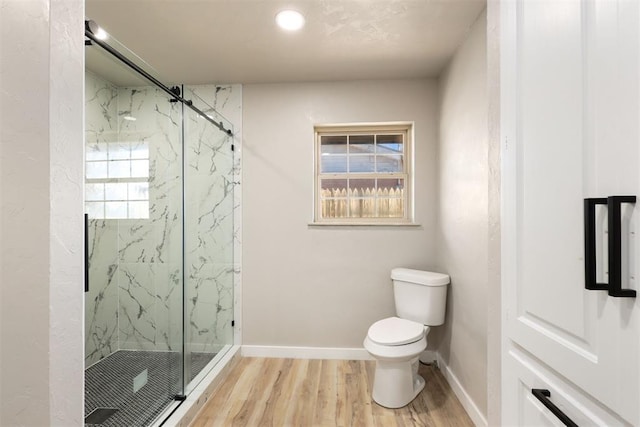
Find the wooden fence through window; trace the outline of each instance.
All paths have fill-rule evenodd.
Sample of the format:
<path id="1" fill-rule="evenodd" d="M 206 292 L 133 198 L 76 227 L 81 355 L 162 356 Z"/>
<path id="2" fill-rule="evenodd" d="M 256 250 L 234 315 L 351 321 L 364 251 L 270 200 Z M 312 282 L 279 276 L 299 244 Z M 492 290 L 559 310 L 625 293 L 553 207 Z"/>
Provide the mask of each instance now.
<path id="1" fill-rule="evenodd" d="M 321 202 L 322 218 L 400 218 L 404 217 L 404 189 L 384 188 L 349 189 L 344 188 L 340 189 L 325 189 L 321 190 Z"/>

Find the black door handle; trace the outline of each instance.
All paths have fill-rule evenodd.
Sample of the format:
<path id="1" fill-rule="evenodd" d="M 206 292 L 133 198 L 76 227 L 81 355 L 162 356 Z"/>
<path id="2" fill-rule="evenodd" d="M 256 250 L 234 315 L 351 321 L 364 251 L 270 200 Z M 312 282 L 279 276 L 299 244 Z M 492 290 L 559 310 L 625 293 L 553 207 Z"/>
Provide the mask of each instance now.
<path id="1" fill-rule="evenodd" d="M 533 395 L 561 421 L 565 426 L 570 427 L 578 427 L 578 425 L 574 422 L 559 408 L 554 404 L 553 404 L 549 398 L 551 395 L 550 391 L 546 389 L 532 389 L 531 391 Z"/>
<path id="2" fill-rule="evenodd" d="M 84 216 L 84 275 L 84 292 L 89 292 L 89 221 L 88 214 L 85 213 Z"/>
<path id="3" fill-rule="evenodd" d="M 589 290 L 609 290 L 609 283 L 597 283 L 596 278 L 596 219 L 595 211 L 596 205 L 607 205 L 607 198 L 588 198 L 584 200 L 584 227 L 585 261 L 585 288 Z"/>
<path id="4" fill-rule="evenodd" d="M 612 196 L 607 198 L 608 214 L 608 243 L 609 265 L 609 281 L 608 295 L 615 297 L 636 297 L 636 291 L 632 289 L 622 289 L 622 271 L 621 259 L 622 255 L 621 251 L 622 239 L 621 212 L 621 203 L 636 203 L 636 196 Z"/>

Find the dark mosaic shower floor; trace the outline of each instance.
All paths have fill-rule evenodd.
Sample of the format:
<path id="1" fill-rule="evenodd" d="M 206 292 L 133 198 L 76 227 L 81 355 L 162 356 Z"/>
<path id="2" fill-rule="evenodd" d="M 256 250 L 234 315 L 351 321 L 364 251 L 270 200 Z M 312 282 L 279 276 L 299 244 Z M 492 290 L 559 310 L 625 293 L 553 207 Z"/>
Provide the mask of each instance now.
<path id="1" fill-rule="evenodd" d="M 175 352 L 129 351 L 121 350 L 116 352 L 85 370 L 85 417 L 97 408 L 114 408 L 118 410 L 101 424 L 85 424 L 85 426 L 118 427 L 128 427 L 145 426 L 152 422 L 172 400 L 173 396 L 179 392 L 179 374 L 181 369 L 180 354 Z M 215 355 L 215 353 L 191 353 L 191 381 Z M 146 369 L 148 370 L 148 382 L 135 393 L 133 391 L 134 378 Z"/>

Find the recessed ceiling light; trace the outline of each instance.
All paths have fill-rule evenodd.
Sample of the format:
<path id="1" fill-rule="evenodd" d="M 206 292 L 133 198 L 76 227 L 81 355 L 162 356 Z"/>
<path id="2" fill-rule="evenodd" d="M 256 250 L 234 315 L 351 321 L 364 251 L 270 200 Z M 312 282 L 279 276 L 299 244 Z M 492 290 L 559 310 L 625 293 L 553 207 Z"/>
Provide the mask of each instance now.
<path id="1" fill-rule="evenodd" d="M 304 26 L 305 20 L 302 14 L 296 11 L 292 10 L 283 10 L 276 15 L 276 21 L 279 27 L 285 30 L 290 31 L 295 31 L 300 29 Z"/>
<path id="2" fill-rule="evenodd" d="M 136 121 L 137 119 L 135 117 L 131 116 L 124 116 L 123 119 L 129 121 Z"/>

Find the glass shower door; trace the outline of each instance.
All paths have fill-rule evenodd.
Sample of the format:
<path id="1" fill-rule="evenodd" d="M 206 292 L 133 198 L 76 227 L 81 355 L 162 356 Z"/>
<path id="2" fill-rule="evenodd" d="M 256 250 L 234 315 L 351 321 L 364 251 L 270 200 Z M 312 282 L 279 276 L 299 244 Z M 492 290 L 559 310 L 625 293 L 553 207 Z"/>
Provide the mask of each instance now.
<path id="1" fill-rule="evenodd" d="M 206 119 L 214 119 L 233 133 L 233 127 L 230 122 L 218 114 L 202 99 L 213 100 L 216 95 L 216 88 L 212 86 L 185 87 L 183 95 L 208 116 L 203 117 L 185 108 L 184 123 L 185 165 L 185 364 L 185 387 L 188 394 L 233 344 L 233 299 L 234 267 L 233 253 L 234 243 L 234 184 L 233 180 L 234 162 L 231 136 Z"/>
<path id="2" fill-rule="evenodd" d="M 85 302 L 85 424 L 147 426 L 183 393 L 183 282 L 182 149 L 181 108 L 162 91 L 140 79 L 126 67 L 102 53 L 99 46 L 88 46 L 87 51 L 86 98 L 86 148 L 85 211 L 88 215 L 88 289 Z"/>

